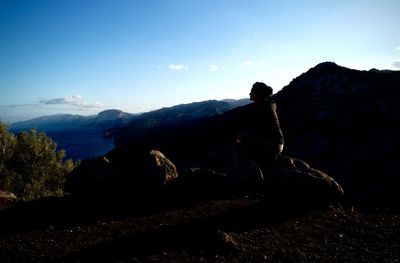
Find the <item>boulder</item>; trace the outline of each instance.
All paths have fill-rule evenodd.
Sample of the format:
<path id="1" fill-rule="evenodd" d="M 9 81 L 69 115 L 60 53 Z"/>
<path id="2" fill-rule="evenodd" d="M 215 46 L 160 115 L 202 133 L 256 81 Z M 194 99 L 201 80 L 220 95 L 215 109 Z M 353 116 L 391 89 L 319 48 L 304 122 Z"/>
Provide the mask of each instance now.
<path id="1" fill-rule="evenodd" d="M 211 169 L 197 168 L 193 168 L 185 169 L 180 173 L 180 177 L 176 179 L 169 185 L 168 189 L 170 193 L 187 197 L 192 196 L 196 196 L 200 198 L 228 196 L 239 194 L 264 194 L 266 202 L 278 205 L 283 205 L 292 204 L 300 207 L 321 205 L 325 205 L 333 201 L 339 201 L 344 194 L 343 188 L 331 177 L 319 170 L 310 167 L 305 161 L 287 156 L 282 155 L 260 166 L 252 161 L 243 162 L 236 167 L 227 175 L 223 174 Z"/>
<path id="2" fill-rule="evenodd" d="M 229 175 L 229 183 L 233 191 L 238 193 L 243 192 L 259 192 L 262 188 L 264 184 L 264 177 L 262 169 L 253 161 L 244 161 L 237 166 Z"/>
<path id="3" fill-rule="evenodd" d="M 157 182 L 158 182 L 163 185 L 166 185 L 176 178 L 178 178 L 178 173 L 176 167 L 164 154 L 157 150 L 151 150 L 149 155 L 149 159 L 148 166 L 143 169 L 149 171 L 149 176 L 155 178 Z"/>
<path id="4" fill-rule="evenodd" d="M 305 161 L 282 155 L 271 161 L 259 165 L 251 161 L 244 162 L 234 168 L 232 172 L 225 174 L 211 169 L 199 168 L 182 169 L 179 174 L 174 163 L 158 150 L 150 150 L 132 154 L 122 162 L 115 158 L 101 157 L 93 160 L 85 161 L 72 173 L 66 185 L 66 190 L 72 194 L 82 194 L 88 196 L 101 196 L 105 193 L 111 193 L 115 196 L 127 195 L 139 193 L 153 193 L 162 192 L 186 198 L 191 196 L 197 198 L 209 198 L 229 196 L 233 194 L 264 193 L 265 199 L 275 202 L 291 202 L 309 204 L 338 200 L 344 193 L 342 187 L 332 178 L 321 171 L 311 168 Z"/>
<path id="5" fill-rule="evenodd" d="M 225 174 L 217 172 L 215 170 L 204 168 L 185 168 L 180 172 L 180 176 L 167 185 L 167 189 L 169 194 L 173 196 L 179 196 L 185 198 L 195 198 L 200 199 L 213 197 L 224 196 L 229 189 L 228 178 Z"/>
<path id="6" fill-rule="evenodd" d="M 117 176 L 114 169 L 113 165 L 107 157 L 99 157 L 99 158 L 88 160 L 83 160 L 72 172 L 68 177 L 65 186 L 65 191 L 71 194 L 88 195 L 100 193 L 106 189 L 110 189 L 111 183 L 117 181 Z"/>
<path id="7" fill-rule="evenodd" d="M 98 195 L 102 195 L 106 192 L 121 195 L 134 191 L 137 192 L 152 189 L 156 190 L 160 187 L 162 187 L 178 177 L 177 169 L 173 163 L 158 150 L 152 150 L 148 152 L 132 154 L 131 158 L 124 162 L 116 159 L 105 156 L 90 160 L 85 160 L 71 173 L 66 182 L 65 189 L 68 193 L 75 195 Z"/>
<path id="8" fill-rule="evenodd" d="M 3 209 L 7 208 L 11 206 L 18 201 L 18 199 L 13 193 L 5 191 L 0 191 L 0 210 Z"/>
<path id="9" fill-rule="evenodd" d="M 307 205 L 324 204 L 334 201 L 338 201 L 344 196 L 344 190 L 334 179 L 323 172 L 319 170 L 309 167 L 309 165 L 303 161 L 285 156 L 281 158 L 287 162 L 286 167 L 281 167 L 280 169 L 270 170 L 264 170 L 264 176 L 265 182 L 264 186 L 266 199 L 273 200 L 287 204 L 288 203 L 294 203 L 307 206 Z"/>

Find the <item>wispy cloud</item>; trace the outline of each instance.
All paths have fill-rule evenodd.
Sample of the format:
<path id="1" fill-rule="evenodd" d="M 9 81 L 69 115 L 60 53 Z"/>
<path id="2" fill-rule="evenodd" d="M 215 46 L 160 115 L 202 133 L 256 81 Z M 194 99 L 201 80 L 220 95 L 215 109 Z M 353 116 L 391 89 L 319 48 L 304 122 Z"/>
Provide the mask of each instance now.
<path id="1" fill-rule="evenodd" d="M 0 105 L 0 108 L 7 109 L 13 109 L 31 107 L 39 107 L 49 105 L 66 105 L 88 109 L 96 109 L 104 107 L 104 105 L 99 102 L 93 103 L 88 103 L 85 99 L 85 98 L 79 95 L 75 95 L 73 96 L 68 96 L 64 97 L 47 99 L 48 98 L 41 98 L 36 102 L 34 103 L 20 104 Z"/>
<path id="2" fill-rule="evenodd" d="M 400 51 L 400 46 L 394 49 L 397 51 Z"/>
<path id="3" fill-rule="evenodd" d="M 209 71 L 211 72 L 216 71 L 220 68 L 216 65 L 209 65 Z"/>
<path id="4" fill-rule="evenodd" d="M 37 104 L 14 104 L 10 105 L 0 105 L 0 108 L 8 109 L 19 108 L 26 107 L 37 106 Z"/>
<path id="5" fill-rule="evenodd" d="M 68 105 L 90 109 L 101 108 L 103 105 L 101 103 L 97 102 L 93 104 L 87 102 L 82 96 L 78 95 L 73 95 L 75 96 L 69 96 L 57 98 L 47 99 L 41 99 L 40 98 L 39 103 L 46 105 Z"/>
<path id="6" fill-rule="evenodd" d="M 168 69 L 173 70 L 179 71 L 182 70 L 188 70 L 189 68 L 189 66 L 188 65 L 180 64 L 170 64 L 169 66 L 168 64 Z"/>
<path id="7" fill-rule="evenodd" d="M 397 60 L 392 62 L 392 66 L 395 68 L 399 68 L 400 70 L 400 60 Z"/>

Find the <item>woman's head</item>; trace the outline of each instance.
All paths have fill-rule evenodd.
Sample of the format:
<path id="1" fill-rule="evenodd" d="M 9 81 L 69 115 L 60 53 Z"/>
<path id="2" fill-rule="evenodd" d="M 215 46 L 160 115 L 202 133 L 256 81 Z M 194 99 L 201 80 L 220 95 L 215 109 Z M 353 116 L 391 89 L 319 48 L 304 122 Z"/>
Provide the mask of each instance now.
<path id="1" fill-rule="evenodd" d="M 265 100 L 273 94 L 273 89 L 269 86 L 264 83 L 260 82 L 257 82 L 253 84 L 250 94 L 250 99 L 254 101 L 263 101 Z"/>

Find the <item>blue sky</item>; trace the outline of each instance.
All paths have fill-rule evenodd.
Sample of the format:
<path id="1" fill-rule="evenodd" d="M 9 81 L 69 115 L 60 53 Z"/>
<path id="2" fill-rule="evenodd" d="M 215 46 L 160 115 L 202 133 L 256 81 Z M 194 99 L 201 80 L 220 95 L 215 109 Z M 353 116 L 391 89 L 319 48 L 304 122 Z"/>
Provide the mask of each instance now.
<path id="1" fill-rule="evenodd" d="M 24 120 L 39 116 L 66 113 L 85 115 L 95 114 L 105 109 L 115 108 L 134 113 L 180 104 L 211 99 L 238 98 L 247 97 L 252 84 L 257 81 L 267 82 L 277 92 L 294 78 L 321 62 L 333 61 L 342 66 L 364 70 L 372 68 L 400 70 L 400 0 L 354 0 L 300 1 L 278 0 L 135 0 L 126 1 L 78 0 L 0 0 L 0 119 L 9 122 Z"/>

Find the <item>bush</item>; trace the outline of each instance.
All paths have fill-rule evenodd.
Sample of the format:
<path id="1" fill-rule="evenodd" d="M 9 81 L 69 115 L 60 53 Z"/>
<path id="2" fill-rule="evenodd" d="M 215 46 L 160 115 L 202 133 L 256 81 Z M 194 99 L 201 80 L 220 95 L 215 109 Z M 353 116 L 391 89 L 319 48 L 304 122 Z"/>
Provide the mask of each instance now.
<path id="1" fill-rule="evenodd" d="M 18 197 L 25 200 L 31 200 L 46 196 L 61 196 L 63 193 L 63 189 L 67 174 L 71 172 L 76 165 L 72 160 L 65 160 L 65 150 L 57 151 L 55 142 L 43 132 L 39 133 L 34 129 L 27 132 L 23 131 L 19 132 L 17 136 L 8 131 L 8 126 L 4 123 L 0 122 L 0 190 L 13 192 Z"/>

